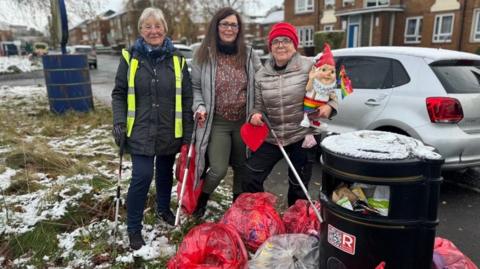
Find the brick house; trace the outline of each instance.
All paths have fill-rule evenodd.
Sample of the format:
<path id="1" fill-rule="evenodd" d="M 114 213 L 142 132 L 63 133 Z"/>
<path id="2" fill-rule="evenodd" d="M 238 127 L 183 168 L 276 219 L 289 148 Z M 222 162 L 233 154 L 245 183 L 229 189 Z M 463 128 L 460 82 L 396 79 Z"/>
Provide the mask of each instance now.
<path id="1" fill-rule="evenodd" d="M 108 10 L 97 16 L 95 18 L 87 22 L 87 31 L 89 36 L 88 41 L 89 39 L 90 44 L 94 45 L 94 44 L 98 45 L 109 46 L 110 44 L 108 38 L 108 34 L 110 31 L 110 25 L 109 16 L 110 16 L 116 13 L 112 10 Z"/>
<path id="2" fill-rule="evenodd" d="M 122 48 L 131 46 L 139 34 L 137 28 L 137 22 L 141 11 L 136 9 L 129 9 L 116 12 L 109 10 L 99 15 L 95 18 L 91 20 L 86 20 L 69 30 L 69 44 L 72 45 L 81 44 L 90 45 L 97 44 L 95 45 L 111 46 L 118 51 Z"/>
<path id="3" fill-rule="evenodd" d="M 267 13 L 265 18 L 259 22 L 259 29 L 258 36 L 266 39 L 273 25 L 279 22 L 283 22 L 284 20 L 284 12 L 283 8 L 279 8 L 277 9 L 271 10 L 271 11 Z"/>
<path id="4" fill-rule="evenodd" d="M 138 19 L 141 13 L 141 10 L 134 9 L 132 10 L 122 10 L 106 18 L 109 23 L 110 30 L 107 35 L 107 39 L 110 45 L 116 49 L 127 48 L 131 46 L 139 35 L 138 31 L 137 26 Z"/>
<path id="5" fill-rule="evenodd" d="M 89 35 L 87 29 L 87 25 L 89 22 L 89 20 L 85 20 L 72 28 L 69 31 L 69 45 L 92 44 L 89 40 Z"/>
<path id="6" fill-rule="evenodd" d="M 0 21 L 0 41 L 9 41 L 13 39 L 12 31 L 10 29 L 9 24 L 8 24 L 4 22 Z"/>
<path id="7" fill-rule="evenodd" d="M 480 46 L 480 0 L 474 0 L 335 0 L 285 0 L 285 20 L 295 25 L 299 33 L 301 47 L 305 54 L 310 54 L 310 46 L 313 46 L 313 32 L 320 31 L 343 30 L 345 34 L 344 47 L 373 46 L 418 46 L 450 49 L 471 52 L 476 52 Z"/>
<path id="8" fill-rule="evenodd" d="M 314 32 L 319 31 L 319 20 L 321 12 L 319 2 L 325 0 L 284 0 L 284 20 L 296 26 L 299 37 L 299 51 L 307 55 L 313 55 L 314 51 L 314 47 L 313 36 Z"/>

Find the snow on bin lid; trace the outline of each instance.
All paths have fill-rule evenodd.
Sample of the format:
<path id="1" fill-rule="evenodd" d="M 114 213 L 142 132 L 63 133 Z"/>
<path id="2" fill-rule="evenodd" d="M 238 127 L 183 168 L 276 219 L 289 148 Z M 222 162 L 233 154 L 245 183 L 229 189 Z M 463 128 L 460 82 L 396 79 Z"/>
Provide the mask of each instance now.
<path id="1" fill-rule="evenodd" d="M 329 136 L 322 141 L 322 145 L 329 150 L 336 153 L 357 158 L 368 159 L 372 159 L 393 160 L 415 158 L 426 159 L 442 159 L 441 155 L 435 152 L 433 147 L 427 146 L 420 141 L 416 139 L 402 135 L 388 132 L 378 131 L 364 130 Z"/>

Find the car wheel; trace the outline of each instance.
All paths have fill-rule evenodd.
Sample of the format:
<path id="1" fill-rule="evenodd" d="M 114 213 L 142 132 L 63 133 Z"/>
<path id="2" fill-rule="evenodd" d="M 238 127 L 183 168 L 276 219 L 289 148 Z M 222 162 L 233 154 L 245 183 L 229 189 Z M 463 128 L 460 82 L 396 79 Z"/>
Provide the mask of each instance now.
<path id="1" fill-rule="evenodd" d="M 407 132 L 406 132 L 401 129 L 394 127 L 383 127 L 375 129 L 378 131 L 384 131 L 403 135 L 411 137 L 410 136 Z"/>

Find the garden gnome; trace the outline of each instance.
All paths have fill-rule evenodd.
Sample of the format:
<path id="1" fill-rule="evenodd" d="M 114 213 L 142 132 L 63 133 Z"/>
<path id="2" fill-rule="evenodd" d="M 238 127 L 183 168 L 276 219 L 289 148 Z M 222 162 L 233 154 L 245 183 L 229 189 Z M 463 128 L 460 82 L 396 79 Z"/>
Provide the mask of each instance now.
<path id="1" fill-rule="evenodd" d="M 312 127 L 325 130 L 328 124 L 317 119 L 309 119 L 308 114 L 316 112 L 318 107 L 325 105 L 330 101 L 337 101 L 337 96 L 335 92 L 336 86 L 336 77 L 335 62 L 328 43 L 325 43 L 321 57 L 316 62 L 309 73 L 309 79 L 306 87 L 306 91 L 304 99 L 304 117 L 300 125 L 304 127 Z"/>

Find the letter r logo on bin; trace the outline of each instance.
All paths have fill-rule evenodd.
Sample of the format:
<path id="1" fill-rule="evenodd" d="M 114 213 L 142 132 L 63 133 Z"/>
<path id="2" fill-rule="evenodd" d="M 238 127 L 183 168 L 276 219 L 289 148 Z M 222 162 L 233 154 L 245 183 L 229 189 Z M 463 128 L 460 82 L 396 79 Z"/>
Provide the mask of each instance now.
<path id="1" fill-rule="evenodd" d="M 329 224 L 328 227 L 328 233 L 327 238 L 329 243 L 335 247 L 349 254 L 354 255 L 355 255 L 356 240 L 355 236 L 344 232 L 340 230 Z"/>

